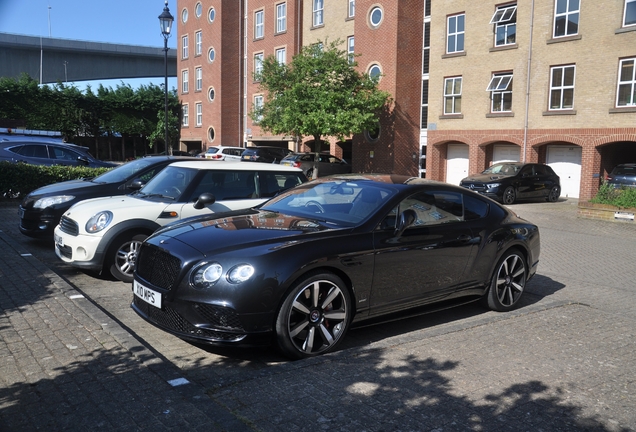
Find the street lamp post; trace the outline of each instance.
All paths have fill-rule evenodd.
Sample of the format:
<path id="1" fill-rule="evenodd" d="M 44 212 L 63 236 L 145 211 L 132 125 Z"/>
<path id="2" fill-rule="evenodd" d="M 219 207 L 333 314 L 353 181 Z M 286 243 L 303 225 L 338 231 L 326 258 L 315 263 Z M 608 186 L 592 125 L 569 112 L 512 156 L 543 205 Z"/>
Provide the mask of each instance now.
<path id="1" fill-rule="evenodd" d="M 164 39 L 164 54 L 165 76 L 164 86 L 165 100 L 165 115 L 164 122 L 166 151 L 168 155 L 173 155 L 172 147 L 169 143 L 168 124 L 168 65 L 167 61 L 168 53 L 168 39 L 170 35 L 174 18 L 170 13 L 168 6 L 168 0 L 165 0 L 165 6 L 162 13 L 159 17 L 162 35 Z"/>

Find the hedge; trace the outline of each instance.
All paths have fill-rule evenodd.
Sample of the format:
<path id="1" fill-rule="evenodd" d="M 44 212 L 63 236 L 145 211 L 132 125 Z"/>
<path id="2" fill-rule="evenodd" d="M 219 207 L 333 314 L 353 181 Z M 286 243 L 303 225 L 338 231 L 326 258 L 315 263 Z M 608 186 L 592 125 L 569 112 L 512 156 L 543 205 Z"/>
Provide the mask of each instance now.
<path id="1" fill-rule="evenodd" d="M 84 167 L 62 166 L 57 165 L 53 166 L 32 165 L 20 163 L 17 164 L 9 162 L 3 161 L 0 164 L 0 198 L 22 198 L 30 192 L 45 185 L 74 179 L 95 177 L 109 170 L 111 168 L 94 168 Z"/>

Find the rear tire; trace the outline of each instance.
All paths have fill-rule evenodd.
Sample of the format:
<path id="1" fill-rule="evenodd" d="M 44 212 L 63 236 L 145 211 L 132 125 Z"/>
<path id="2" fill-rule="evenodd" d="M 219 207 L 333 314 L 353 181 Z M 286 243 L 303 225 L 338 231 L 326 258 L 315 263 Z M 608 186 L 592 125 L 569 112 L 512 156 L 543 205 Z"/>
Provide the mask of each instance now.
<path id="1" fill-rule="evenodd" d="M 553 186 L 550 191 L 547 198 L 547 201 L 552 202 L 557 202 L 560 195 L 560 187 L 558 186 Z"/>
<path id="2" fill-rule="evenodd" d="M 503 193 L 502 200 L 504 204 L 509 205 L 514 203 L 516 199 L 516 193 L 514 187 L 510 186 L 508 186 L 504 191 Z"/>
<path id="3" fill-rule="evenodd" d="M 489 308 L 495 311 L 504 312 L 514 309 L 518 304 L 524 292 L 527 275 L 527 266 L 523 255 L 517 250 L 513 249 L 505 253 L 498 263 L 493 274 L 490 286 L 485 298 Z"/>
<path id="4" fill-rule="evenodd" d="M 148 236 L 143 234 L 139 234 L 132 237 L 128 236 L 121 236 L 115 239 L 108 253 L 111 274 L 117 279 L 123 282 L 129 283 L 133 281 L 133 273 L 138 251 L 141 244 Z"/>

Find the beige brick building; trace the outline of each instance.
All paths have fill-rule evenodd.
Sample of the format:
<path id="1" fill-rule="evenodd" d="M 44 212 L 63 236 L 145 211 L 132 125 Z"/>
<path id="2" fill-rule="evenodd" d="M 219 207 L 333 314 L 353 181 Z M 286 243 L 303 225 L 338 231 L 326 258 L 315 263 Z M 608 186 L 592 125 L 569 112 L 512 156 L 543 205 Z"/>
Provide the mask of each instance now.
<path id="1" fill-rule="evenodd" d="M 179 95 L 185 111 L 181 134 L 182 148 L 205 148 L 210 145 L 275 145 L 303 151 L 313 147 L 310 137 L 296 143 L 293 137 L 267 135 L 247 116 L 252 107 L 263 100 L 253 74 L 262 58 L 272 55 L 287 63 L 301 47 L 323 40 L 342 40 L 343 48 L 356 54 L 360 71 L 382 74 L 379 86 L 393 95 L 392 108 L 382 116 L 379 131 L 357 135 L 344 142 L 331 141 L 329 151 L 352 162 L 355 171 L 400 173 L 458 183 L 460 179 L 501 160 L 537 161 L 550 164 L 561 177 L 564 196 L 590 198 L 596 191 L 601 179 L 618 163 L 636 161 L 636 0 L 607 0 L 591 2 L 576 0 L 526 0 L 514 2 L 455 0 L 178 0 L 176 23 L 179 41 Z"/>

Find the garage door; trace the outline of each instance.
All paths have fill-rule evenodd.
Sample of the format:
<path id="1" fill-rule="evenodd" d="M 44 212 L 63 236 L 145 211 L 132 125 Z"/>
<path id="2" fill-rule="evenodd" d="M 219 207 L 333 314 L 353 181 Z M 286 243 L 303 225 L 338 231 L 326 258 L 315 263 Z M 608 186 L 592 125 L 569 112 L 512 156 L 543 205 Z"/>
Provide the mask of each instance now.
<path id="1" fill-rule="evenodd" d="M 469 167 L 469 149 L 468 145 L 462 144 L 449 144 L 447 151 L 446 176 L 446 182 L 452 184 L 459 185 L 461 180 L 469 175 L 468 171 Z"/>
<path id="2" fill-rule="evenodd" d="M 580 190 L 581 172 L 582 148 L 577 146 L 548 146 L 547 153 L 547 163 L 556 173 L 560 177 L 561 191 L 561 196 L 565 197 L 578 198 Z"/>
<path id="3" fill-rule="evenodd" d="M 518 162 L 520 159 L 520 150 L 519 146 L 513 145 L 495 145 L 493 148 L 493 163 L 504 162 L 509 161 Z"/>

